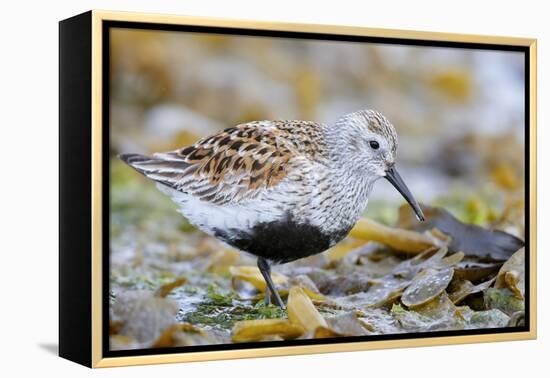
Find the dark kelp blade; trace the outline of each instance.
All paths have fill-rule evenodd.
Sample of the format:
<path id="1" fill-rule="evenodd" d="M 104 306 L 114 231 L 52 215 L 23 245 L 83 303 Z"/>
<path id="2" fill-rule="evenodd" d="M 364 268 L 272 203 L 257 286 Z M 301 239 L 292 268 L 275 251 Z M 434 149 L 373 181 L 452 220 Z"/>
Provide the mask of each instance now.
<path id="1" fill-rule="evenodd" d="M 460 251 L 464 252 L 466 256 L 474 256 L 484 261 L 506 261 L 519 249 L 524 246 L 524 241 L 512 235 L 502 231 L 488 229 L 475 225 L 462 223 L 446 210 L 442 208 L 428 206 L 421 203 L 421 207 L 426 218 L 425 222 L 418 222 L 414 213 L 410 210 L 409 206 L 401 206 L 399 213 L 398 226 L 418 231 L 424 231 L 436 228 L 442 232 L 452 237 L 452 241 L 449 247 L 449 252 L 456 252 Z"/>

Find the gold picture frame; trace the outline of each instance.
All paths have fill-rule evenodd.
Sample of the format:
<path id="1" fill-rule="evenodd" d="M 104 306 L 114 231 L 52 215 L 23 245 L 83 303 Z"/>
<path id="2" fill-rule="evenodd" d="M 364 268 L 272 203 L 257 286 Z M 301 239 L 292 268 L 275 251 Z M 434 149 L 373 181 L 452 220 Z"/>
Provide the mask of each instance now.
<path id="1" fill-rule="evenodd" d="M 60 23 L 60 128 L 61 202 L 60 255 L 60 355 L 64 357 L 91 367 L 103 367 L 289 355 L 457 344 L 535 339 L 537 334 L 536 279 L 536 212 L 537 208 L 536 131 L 536 58 L 537 44 L 536 39 L 384 29 L 332 25 L 302 24 L 137 13 L 115 12 L 94 10 Z M 103 123 L 105 109 L 103 81 L 104 75 L 104 25 L 109 22 L 121 22 L 145 24 L 203 26 L 209 27 L 292 32 L 395 39 L 405 41 L 441 42 L 474 44 L 481 48 L 485 45 L 517 46 L 523 48 L 528 56 L 528 108 L 525 109 L 529 124 L 528 154 L 529 202 L 528 266 L 529 274 L 528 330 L 516 332 L 406 338 L 342 343 L 215 350 L 208 351 L 108 357 L 103 354 L 105 320 L 104 314 L 103 267 L 105 252 L 103 214 L 104 173 L 103 156 L 104 146 Z M 83 164 L 87 164 L 77 176 L 78 184 L 83 191 L 76 193 L 63 186 L 75 170 L 74 162 L 66 162 L 74 151 L 75 138 L 83 138 L 81 143 L 87 143 L 89 154 Z M 89 199 L 82 206 L 80 214 L 86 221 L 76 221 L 78 208 L 67 208 L 84 195 Z M 84 64 L 89 70 L 77 71 L 70 64 Z M 89 127 L 73 123 L 89 120 Z M 78 58 L 74 56 L 83 49 L 87 52 Z M 84 241 L 79 233 L 87 234 Z M 70 319 L 80 317 L 76 323 Z"/>

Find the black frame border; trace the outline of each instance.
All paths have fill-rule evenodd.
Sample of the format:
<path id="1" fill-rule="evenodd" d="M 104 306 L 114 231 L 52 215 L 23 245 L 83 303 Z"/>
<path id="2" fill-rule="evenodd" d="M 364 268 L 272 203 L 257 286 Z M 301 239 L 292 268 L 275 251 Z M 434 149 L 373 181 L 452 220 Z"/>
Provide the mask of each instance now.
<path id="1" fill-rule="evenodd" d="M 527 332 L 531 331 L 530 264 L 530 224 L 531 210 L 530 197 L 531 181 L 530 162 L 531 142 L 530 138 L 531 82 L 531 59 L 529 46 L 476 43 L 472 42 L 437 41 L 432 40 L 334 34 L 237 28 L 122 21 L 102 21 L 102 128 L 102 160 L 103 184 L 102 223 L 103 233 L 102 248 L 103 252 L 102 261 L 102 347 L 102 358 L 217 351 L 227 350 L 262 349 L 278 347 L 313 345 L 324 345 L 388 340 L 417 339 L 456 336 Z M 232 35 L 300 39 L 305 39 L 401 45 L 522 52 L 525 58 L 524 92 L 525 96 L 524 108 L 525 168 L 525 247 L 526 251 L 525 266 L 526 281 L 525 292 L 525 325 L 521 327 L 513 327 L 467 330 L 425 332 L 317 339 L 241 343 L 243 344 L 217 344 L 197 346 L 125 350 L 113 351 L 109 349 L 109 263 L 110 243 L 109 236 L 110 214 L 110 176 L 109 153 L 110 139 L 110 33 L 111 28 L 117 28 Z"/>
<path id="2" fill-rule="evenodd" d="M 59 356 L 87 366 L 92 365 L 92 306 L 91 302 L 92 278 L 90 262 L 92 254 L 91 218 L 92 191 L 91 158 L 92 145 L 90 127 L 91 123 L 92 63 L 92 11 L 59 22 L 59 260 Z"/>

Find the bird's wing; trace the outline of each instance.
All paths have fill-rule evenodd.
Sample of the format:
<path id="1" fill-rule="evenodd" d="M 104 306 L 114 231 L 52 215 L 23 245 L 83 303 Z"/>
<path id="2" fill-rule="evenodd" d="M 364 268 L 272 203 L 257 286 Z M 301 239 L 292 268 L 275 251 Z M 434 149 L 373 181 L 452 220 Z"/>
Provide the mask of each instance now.
<path id="1" fill-rule="evenodd" d="M 264 190 L 276 186 L 296 167 L 296 162 L 305 160 L 321 161 L 325 153 L 320 124 L 301 121 L 258 121 L 243 124 L 226 129 L 219 133 L 202 139 L 192 146 L 165 153 L 158 153 L 150 157 L 133 154 L 122 154 L 121 159 L 138 171 L 151 179 L 178 191 L 211 203 L 220 204 L 254 198 Z"/>

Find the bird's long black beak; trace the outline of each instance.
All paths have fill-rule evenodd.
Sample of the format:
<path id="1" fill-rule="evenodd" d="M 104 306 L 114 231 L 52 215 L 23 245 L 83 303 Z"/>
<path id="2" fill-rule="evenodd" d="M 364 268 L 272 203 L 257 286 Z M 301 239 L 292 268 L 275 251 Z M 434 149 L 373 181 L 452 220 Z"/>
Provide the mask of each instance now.
<path id="1" fill-rule="evenodd" d="M 385 178 L 395 187 L 410 205 L 414 211 L 419 221 L 424 221 L 425 219 L 424 215 L 419 205 L 415 199 L 407 186 L 395 168 L 395 165 L 386 170 L 386 174 Z"/>

